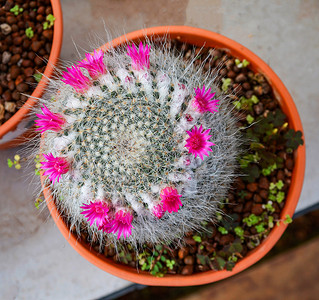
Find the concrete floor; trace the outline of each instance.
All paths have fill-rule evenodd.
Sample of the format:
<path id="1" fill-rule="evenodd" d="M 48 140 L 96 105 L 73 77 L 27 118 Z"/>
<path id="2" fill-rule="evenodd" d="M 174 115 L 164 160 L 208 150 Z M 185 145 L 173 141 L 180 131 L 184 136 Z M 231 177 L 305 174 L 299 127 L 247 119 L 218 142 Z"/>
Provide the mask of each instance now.
<path id="1" fill-rule="evenodd" d="M 307 145 L 307 162 L 304 186 L 297 211 L 319 202 L 318 190 L 319 174 L 317 155 L 319 148 L 317 129 L 319 109 L 319 88 L 317 82 L 319 75 L 319 17 L 319 1 L 294 0 L 289 2 L 282 0 L 256 1 L 188 0 L 147 0 L 61 0 L 64 17 L 64 35 L 61 59 L 73 61 L 78 57 L 73 43 L 85 49 L 90 49 L 86 41 L 96 44 L 96 35 L 106 40 L 103 19 L 107 28 L 118 35 L 145 27 L 164 25 L 185 25 L 194 26 L 218 32 L 246 46 L 269 64 L 282 80 L 290 92 L 298 108 L 304 127 Z M 129 282 L 122 280 L 101 271 L 86 261 L 75 252 L 62 237 L 50 218 L 46 207 L 40 214 L 33 205 L 35 187 L 30 184 L 30 178 L 6 167 L 6 159 L 13 156 L 17 149 L 0 151 L 0 182 L 1 188 L 0 217 L 0 299 L 95 299 L 113 292 L 130 284 Z"/>

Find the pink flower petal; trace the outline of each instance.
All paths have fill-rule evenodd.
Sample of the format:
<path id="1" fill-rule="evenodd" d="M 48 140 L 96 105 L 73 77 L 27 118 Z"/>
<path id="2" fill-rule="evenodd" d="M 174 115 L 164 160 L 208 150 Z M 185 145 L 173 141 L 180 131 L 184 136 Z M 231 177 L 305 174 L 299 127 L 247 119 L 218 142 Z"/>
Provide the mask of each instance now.
<path id="1" fill-rule="evenodd" d="M 61 175 L 67 173 L 69 170 L 69 164 L 67 160 L 65 158 L 61 157 L 54 157 L 51 152 L 47 155 L 43 154 L 43 155 L 47 161 L 48 162 L 41 162 L 42 166 L 41 165 L 41 169 L 45 170 L 44 175 L 47 175 L 54 184 L 56 180 L 58 182 L 59 182 Z"/>
<path id="2" fill-rule="evenodd" d="M 208 111 L 212 113 L 216 112 L 218 103 L 221 100 L 216 99 L 212 99 L 215 95 L 215 93 L 211 93 L 211 88 L 209 88 L 206 92 L 205 89 L 205 85 L 203 85 L 202 91 L 198 86 L 195 90 L 194 88 L 195 94 L 195 96 L 193 100 L 192 104 L 195 109 L 201 113 L 204 113 Z"/>
<path id="3" fill-rule="evenodd" d="M 106 73 L 106 67 L 103 60 L 103 56 L 104 54 L 102 50 L 98 51 L 94 50 L 93 54 L 87 53 L 85 55 L 86 57 L 87 58 L 79 62 L 78 66 L 87 69 L 91 78 L 95 80 L 101 75 Z"/>
<path id="4" fill-rule="evenodd" d="M 133 216 L 128 210 L 120 210 L 115 213 L 113 222 L 111 227 L 110 232 L 115 233 L 117 233 L 117 240 L 118 238 L 119 240 L 122 235 L 125 239 L 126 238 L 131 235 L 131 231 L 134 227 L 132 226 Z"/>
<path id="5" fill-rule="evenodd" d="M 91 227 L 95 221 L 97 226 L 102 226 L 108 216 L 108 213 L 110 209 L 110 207 L 105 201 L 99 200 L 101 201 L 92 202 L 92 200 L 89 204 L 85 204 L 79 208 L 83 209 L 83 212 L 81 212 L 88 220 L 90 224 Z"/>
<path id="6" fill-rule="evenodd" d="M 182 205 L 180 198 L 183 195 L 179 195 L 176 189 L 171 187 L 165 187 L 161 192 L 160 196 L 162 200 L 161 200 L 163 207 L 163 211 L 167 211 L 170 213 L 174 212 L 178 212 L 179 209 Z"/>
<path id="7" fill-rule="evenodd" d="M 35 129 L 38 131 L 41 131 L 41 133 L 45 132 L 46 130 L 59 131 L 64 124 L 65 123 L 65 119 L 59 114 L 53 113 L 44 105 L 41 109 L 43 113 L 44 114 L 36 114 L 36 116 L 40 119 L 35 121 L 35 125 L 39 127 Z"/>
<path id="8" fill-rule="evenodd" d="M 135 45 L 136 44 L 132 44 L 132 46 L 127 46 L 127 55 L 131 57 L 132 61 L 132 68 L 136 70 L 148 69 L 150 68 L 149 55 L 150 47 L 146 44 L 144 49 L 143 44 L 144 43 L 140 42 L 138 50 Z"/>
<path id="9" fill-rule="evenodd" d="M 60 80 L 67 84 L 72 86 L 77 92 L 82 93 L 88 90 L 88 88 L 91 86 L 91 82 L 89 78 L 82 74 L 81 69 L 77 66 L 75 65 L 70 68 L 67 68 L 67 72 L 63 72 L 62 77 L 65 78 Z"/>
<path id="10" fill-rule="evenodd" d="M 153 215 L 157 217 L 159 219 L 160 219 L 164 216 L 165 212 L 163 209 L 163 207 L 162 203 L 160 203 L 154 206 L 152 211 Z"/>
<path id="11" fill-rule="evenodd" d="M 212 135 L 208 135 L 211 129 L 208 129 L 203 132 L 202 125 L 198 128 L 195 125 L 192 131 L 186 131 L 189 136 L 190 137 L 186 140 L 186 144 L 185 147 L 189 149 L 189 153 L 193 154 L 196 158 L 198 156 L 203 160 L 204 158 L 203 154 L 204 155 L 209 156 L 208 152 L 212 152 L 211 148 L 209 147 L 215 145 L 214 143 L 208 141 Z"/>

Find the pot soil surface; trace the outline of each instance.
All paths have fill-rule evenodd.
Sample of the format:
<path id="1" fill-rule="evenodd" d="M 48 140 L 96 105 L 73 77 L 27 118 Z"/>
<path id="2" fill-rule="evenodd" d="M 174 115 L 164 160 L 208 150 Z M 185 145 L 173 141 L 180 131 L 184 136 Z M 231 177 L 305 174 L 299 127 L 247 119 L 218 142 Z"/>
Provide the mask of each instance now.
<path id="1" fill-rule="evenodd" d="M 137 254 L 128 244 L 123 244 L 123 251 L 116 252 L 112 246 L 104 247 L 103 252 L 105 256 L 117 262 L 129 265 L 136 269 L 149 271 L 152 275 L 162 277 L 167 273 L 187 275 L 210 270 L 232 269 L 236 263 L 261 243 L 271 230 L 281 222 L 290 223 L 292 217 L 287 215 L 284 219 L 280 219 L 281 213 L 291 181 L 291 177 L 294 164 L 294 150 L 303 143 L 300 132 L 289 129 L 288 121 L 275 98 L 271 87 L 263 75 L 251 71 L 249 62 L 245 60 L 240 61 L 223 50 L 208 48 L 201 49 L 173 40 L 168 46 L 182 52 L 185 60 L 195 59 L 195 64 L 205 64 L 204 69 L 218 68 L 218 80 L 221 89 L 231 95 L 238 120 L 238 127 L 242 128 L 243 140 L 247 142 L 243 147 L 243 153 L 238 159 L 238 176 L 234 181 L 227 198 L 223 202 L 214 222 L 202 224 L 207 228 L 205 232 L 190 232 L 185 236 L 183 245 L 175 248 L 171 245 L 144 245 Z M 84 229 L 81 233 L 81 240 L 91 244 L 93 249 L 99 252 L 100 246 Z"/>
<path id="2" fill-rule="evenodd" d="M 0 85 L 0 125 L 7 121 L 17 110 L 21 108 L 28 98 L 26 95 L 31 95 L 41 78 L 41 73 L 43 73 L 50 54 L 53 36 L 54 17 L 52 11 L 50 0 L 38 0 L 32 1 L 28 0 L 4 1 L 0 0 Z"/>

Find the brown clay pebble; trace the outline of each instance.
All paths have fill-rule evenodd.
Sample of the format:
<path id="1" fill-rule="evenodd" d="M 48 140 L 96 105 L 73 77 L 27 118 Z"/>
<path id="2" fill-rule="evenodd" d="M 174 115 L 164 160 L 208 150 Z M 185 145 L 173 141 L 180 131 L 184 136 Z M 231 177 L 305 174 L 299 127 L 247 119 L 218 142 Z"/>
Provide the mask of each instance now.
<path id="1" fill-rule="evenodd" d="M 260 190 L 259 195 L 260 193 L 261 198 L 266 199 L 268 198 L 268 191 L 266 190 Z"/>
<path id="2" fill-rule="evenodd" d="M 192 248 L 191 246 L 189 250 L 190 254 L 195 254 L 197 251 L 197 247 L 196 246 L 192 246 Z"/>
<path id="3" fill-rule="evenodd" d="M 12 47 L 12 53 L 15 54 L 21 54 L 23 52 L 21 47 L 13 46 Z"/>
<path id="4" fill-rule="evenodd" d="M 42 48 L 38 51 L 38 55 L 40 56 L 44 56 L 46 53 L 45 49 L 43 48 Z"/>
<path id="5" fill-rule="evenodd" d="M 254 202 L 257 203 L 262 203 L 262 197 L 258 194 L 254 194 L 253 199 Z"/>
<path id="6" fill-rule="evenodd" d="M 34 77 L 32 76 L 30 76 L 26 78 L 25 81 L 25 82 L 29 84 L 32 83 L 36 83 L 36 81 Z"/>
<path id="7" fill-rule="evenodd" d="M 37 15 L 35 11 L 32 10 L 29 14 L 29 17 L 32 19 L 36 18 Z"/>
<path id="8" fill-rule="evenodd" d="M 45 14 L 45 7 L 44 6 L 40 6 L 37 11 L 38 14 L 43 15 Z"/>
<path id="9" fill-rule="evenodd" d="M 245 97 L 248 99 L 249 99 L 254 95 L 254 91 L 253 90 L 249 90 L 245 93 Z"/>
<path id="10" fill-rule="evenodd" d="M 255 86 L 254 88 L 254 92 L 257 96 L 261 96 L 263 93 L 262 87 L 260 86 Z"/>
<path id="11" fill-rule="evenodd" d="M 240 83 L 247 81 L 247 77 L 242 73 L 240 73 L 240 74 L 236 76 L 235 81 L 235 82 Z"/>
<path id="12" fill-rule="evenodd" d="M 246 212 L 250 212 L 253 204 L 253 202 L 251 201 L 247 202 L 246 202 L 244 206 L 244 210 L 242 211 Z"/>
<path id="13" fill-rule="evenodd" d="M 185 238 L 184 239 L 184 240 L 187 245 L 191 245 L 192 246 L 196 245 L 196 241 L 191 237 L 187 237 Z"/>
<path id="14" fill-rule="evenodd" d="M 264 82 L 263 84 L 262 82 L 262 86 L 263 94 L 268 94 L 271 90 L 270 85 L 268 83 Z"/>
<path id="15" fill-rule="evenodd" d="M 233 59 L 229 59 L 225 64 L 227 69 L 230 70 L 232 69 L 232 67 L 234 64 L 235 63 Z"/>
<path id="16" fill-rule="evenodd" d="M 181 273 L 183 275 L 191 275 L 193 272 L 193 267 L 194 269 L 193 265 L 185 265 L 182 270 Z"/>
<path id="17" fill-rule="evenodd" d="M 228 72 L 227 75 L 228 78 L 232 78 L 232 79 L 236 77 L 236 73 L 235 72 L 231 70 L 231 71 Z"/>
<path id="18" fill-rule="evenodd" d="M 178 256 L 180 259 L 184 259 L 188 254 L 189 253 L 189 249 L 185 247 L 181 248 L 180 248 L 178 252 Z"/>
<path id="19" fill-rule="evenodd" d="M 40 48 L 42 44 L 40 41 L 33 41 L 31 45 L 31 49 L 35 52 L 37 52 Z"/>
<path id="20" fill-rule="evenodd" d="M 263 212 L 262 204 L 254 204 L 252 207 L 252 211 L 251 209 L 252 214 L 258 215 L 257 216 L 262 214 Z"/>
<path id="21" fill-rule="evenodd" d="M 13 65 L 10 69 L 10 73 L 11 79 L 16 79 L 20 73 L 21 69 L 16 65 Z"/>
<path id="22" fill-rule="evenodd" d="M 17 86 L 21 83 L 25 81 L 24 80 L 25 76 L 24 75 L 20 75 L 16 78 L 15 83 L 16 87 Z"/>
<path id="23" fill-rule="evenodd" d="M 284 171 L 283 170 L 279 170 L 277 174 L 277 179 L 280 180 L 284 180 L 285 176 Z"/>
<path id="24" fill-rule="evenodd" d="M 226 235 L 222 235 L 222 237 L 220 239 L 220 244 L 223 245 L 223 246 L 228 244 L 234 241 L 235 238 L 234 237 L 232 234 L 228 234 Z"/>
<path id="25" fill-rule="evenodd" d="M 17 22 L 15 17 L 13 16 L 8 16 L 6 20 L 9 25 L 15 24 Z"/>
<path id="26" fill-rule="evenodd" d="M 34 72 L 33 68 L 29 67 L 30 68 L 26 68 L 24 71 L 25 76 L 28 77 L 32 76 Z"/>
<path id="27" fill-rule="evenodd" d="M 267 178 L 265 177 L 261 177 L 259 180 L 258 186 L 262 189 L 264 189 L 268 190 L 269 188 L 269 182 Z"/>
<path id="28" fill-rule="evenodd" d="M 53 36 L 53 31 L 51 30 L 44 30 L 42 35 L 47 39 L 51 40 Z"/>
<path id="29" fill-rule="evenodd" d="M 15 91 L 12 92 L 12 99 L 16 101 L 18 101 L 20 98 L 20 93 L 19 92 L 15 90 Z M 17 103 L 17 107 L 20 107 L 21 106 L 20 103 Z"/>
<path id="30" fill-rule="evenodd" d="M 247 184 L 247 189 L 251 192 L 255 192 L 258 188 L 258 187 L 257 183 L 251 183 Z"/>
<path id="31" fill-rule="evenodd" d="M 188 257 L 187 255 L 184 259 L 184 263 L 187 265 L 193 265 L 194 263 L 194 257 L 189 255 Z"/>
<path id="32" fill-rule="evenodd" d="M 293 170 L 293 168 L 294 164 L 293 159 L 289 158 L 288 157 L 285 163 L 286 168 L 289 170 Z"/>
<path id="33" fill-rule="evenodd" d="M 222 68 L 221 70 L 220 68 L 219 74 L 224 77 L 225 75 L 226 77 L 227 71 L 225 68 Z"/>
<path id="34" fill-rule="evenodd" d="M 243 203 L 239 203 L 235 205 L 234 204 L 233 211 L 237 213 L 241 213 L 243 210 L 243 206 L 244 208 Z"/>
<path id="35" fill-rule="evenodd" d="M 4 101 L 11 101 L 12 97 L 12 95 L 10 91 L 8 90 L 7 90 L 2 94 L 2 99 L 3 97 Z"/>
<path id="36" fill-rule="evenodd" d="M 253 193 L 249 192 L 246 192 L 246 194 L 244 198 L 245 200 L 249 200 L 253 197 Z"/>
<path id="37" fill-rule="evenodd" d="M 36 1 L 30 1 L 29 5 L 31 9 L 32 8 L 36 8 L 36 4 L 37 6 Z"/>
<path id="38" fill-rule="evenodd" d="M 215 251 L 215 247 L 213 245 L 209 244 L 205 247 L 209 254 L 213 253 Z"/>
<path id="39" fill-rule="evenodd" d="M 15 64 L 20 60 L 21 56 L 20 54 L 16 54 L 12 56 L 10 60 L 10 62 L 13 66 Z"/>
<path id="40" fill-rule="evenodd" d="M 28 57 L 30 60 L 34 60 L 36 56 L 37 55 L 33 52 L 28 52 Z"/>
<path id="41" fill-rule="evenodd" d="M 238 178 L 236 181 L 235 185 L 238 190 L 244 190 L 245 188 L 245 184 L 242 179 Z"/>
<path id="42" fill-rule="evenodd" d="M 8 87 L 12 92 L 15 88 L 15 84 L 14 81 L 9 81 L 8 83 Z"/>
<path id="43" fill-rule="evenodd" d="M 26 68 L 31 66 L 32 65 L 32 61 L 30 60 L 25 59 L 23 60 L 21 66 L 22 64 L 22 67 Z"/>
<path id="44" fill-rule="evenodd" d="M 250 90 L 251 88 L 251 84 L 250 86 L 249 82 L 244 82 L 242 85 L 242 87 L 246 90 Z"/>
<path id="45" fill-rule="evenodd" d="M 52 45 L 50 43 L 46 43 L 45 45 L 45 49 L 48 54 L 50 54 Z"/>
<path id="46" fill-rule="evenodd" d="M 238 68 L 237 65 L 234 65 L 233 67 L 233 71 L 237 73 L 239 73 L 241 69 Z"/>
<path id="47" fill-rule="evenodd" d="M 37 15 L 36 18 L 37 21 L 41 23 L 42 22 L 44 21 L 44 17 L 41 15 Z"/>
<path id="48" fill-rule="evenodd" d="M 253 106 L 254 112 L 258 115 L 262 114 L 264 110 L 264 107 L 262 102 L 259 102 L 259 103 Z"/>
<path id="49" fill-rule="evenodd" d="M 45 15 L 53 14 L 52 13 L 52 8 L 51 7 L 47 7 L 45 11 Z"/>
<path id="50" fill-rule="evenodd" d="M 44 63 L 42 58 L 38 56 L 36 57 L 35 57 L 34 61 L 37 66 L 39 66 L 43 64 Z"/>
<path id="51" fill-rule="evenodd" d="M 22 93 L 26 92 L 28 89 L 28 85 L 25 83 L 21 83 L 17 85 L 17 90 Z"/>
<path id="52" fill-rule="evenodd" d="M 19 46 L 22 42 L 23 41 L 22 37 L 15 37 L 13 40 L 14 45 Z"/>

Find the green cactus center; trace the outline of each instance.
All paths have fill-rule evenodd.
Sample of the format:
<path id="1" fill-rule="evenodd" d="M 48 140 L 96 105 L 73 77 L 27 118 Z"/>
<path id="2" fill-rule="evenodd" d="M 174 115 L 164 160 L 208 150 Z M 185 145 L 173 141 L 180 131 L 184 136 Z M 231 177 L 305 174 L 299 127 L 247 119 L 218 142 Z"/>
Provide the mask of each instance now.
<path id="1" fill-rule="evenodd" d="M 145 94 L 139 90 L 136 94 L 129 90 L 125 90 L 123 86 L 119 84 L 116 91 L 108 89 L 106 85 L 95 86 L 103 91 L 103 99 L 99 99 L 95 96 L 80 99 L 83 103 L 91 103 L 83 109 L 67 109 L 63 112 L 68 115 L 76 116 L 76 121 L 72 124 L 72 129 L 76 134 L 76 146 L 77 152 L 74 156 L 75 163 L 80 164 L 81 174 L 84 180 L 91 180 L 93 189 L 97 190 L 97 185 L 102 185 L 103 189 L 111 193 L 129 193 L 139 198 L 140 193 L 149 193 L 152 185 L 170 184 L 168 177 L 169 173 L 183 172 L 183 170 L 178 170 L 173 166 L 180 158 L 183 151 L 177 147 L 183 140 L 181 136 L 176 134 L 172 123 L 169 117 L 170 104 L 167 100 L 162 103 L 155 101 L 150 102 Z"/>

